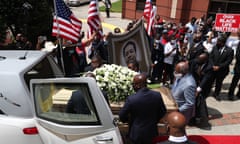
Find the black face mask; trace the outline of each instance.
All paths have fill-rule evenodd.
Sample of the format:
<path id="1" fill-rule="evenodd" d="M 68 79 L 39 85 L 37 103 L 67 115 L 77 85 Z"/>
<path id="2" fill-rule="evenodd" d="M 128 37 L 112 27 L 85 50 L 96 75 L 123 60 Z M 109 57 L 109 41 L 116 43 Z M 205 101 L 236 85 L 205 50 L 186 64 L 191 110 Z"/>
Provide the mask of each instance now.
<path id="1" fill-rule="evenodd" d="M 204 61 L 197 60 L 197 64 L 201 65 L 204 64 Z"/>
<path id="2" fill-rule="evenodd" d="M 200 39 L 195 39 L 193 40 L 195 44 L 196 43 L 200 42 Z"/>

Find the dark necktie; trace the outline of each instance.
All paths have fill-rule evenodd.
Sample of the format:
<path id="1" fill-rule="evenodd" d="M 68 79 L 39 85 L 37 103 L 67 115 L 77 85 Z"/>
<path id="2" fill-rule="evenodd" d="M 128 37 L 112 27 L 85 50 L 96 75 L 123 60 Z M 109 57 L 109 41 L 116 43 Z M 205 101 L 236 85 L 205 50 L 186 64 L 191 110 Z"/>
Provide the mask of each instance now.
<path id="1" fill-rule="evenodd" d="M 219 55 L 222 55 L 223 49 L 224 48 L 220 48 L 219 51 Z"/>
<path id="2" fill-rule="evenodd" d="M 197 70 L 197 74 L 200 76 L 201 75 L 201 71 L 202 67 L 203 66 L 199 65 Z"/>

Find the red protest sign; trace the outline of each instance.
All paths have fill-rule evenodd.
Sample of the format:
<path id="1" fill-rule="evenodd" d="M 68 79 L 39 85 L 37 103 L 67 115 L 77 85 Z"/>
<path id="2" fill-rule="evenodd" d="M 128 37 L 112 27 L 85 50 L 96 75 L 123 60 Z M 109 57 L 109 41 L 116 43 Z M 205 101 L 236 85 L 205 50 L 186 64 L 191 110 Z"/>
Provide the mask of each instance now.
<path id="1" fill-rule="evenodd" d="M 217 13 L 216 16 L 215 24 L 215 28 L 217 31 L 228 32 L 237 32 L 238 28 L 240 28 L 240 14 L 227 14 Z"/>

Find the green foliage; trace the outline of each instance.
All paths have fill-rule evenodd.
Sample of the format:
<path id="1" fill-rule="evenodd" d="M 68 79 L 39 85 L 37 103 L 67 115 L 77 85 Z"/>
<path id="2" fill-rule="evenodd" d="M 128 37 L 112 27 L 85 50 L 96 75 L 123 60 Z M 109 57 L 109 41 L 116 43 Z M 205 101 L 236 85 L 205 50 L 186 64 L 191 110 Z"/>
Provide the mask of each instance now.
<path id="1" fill-rule="evenodd" d="M 160 83 L 156 83 L 158 84 L 148 84 L 148 87 L 151 89 L 160 88 Z"/>
<path id="2" fill-rule="evenodd" d="M 112 12 L 116 12 L 121 13 L 122 11 L 122 0 L 119 0 L 117 1 L 113 3 L 112 2 L 112 6 L 110 10 Z M 100 11 L 105 11 L 105 6 L 102 6 L 100 7 L 99 8 Z"/>
<path id="3" fill-rule="evenodd" d="M 24 7 L 24 2 L 25 4 L 26 0 L 1 0 L 0 3 L 0 14 L 1 18 L 0 27 L 0 34 L 2 34 L 4 30 L 4 26 L 5 26 L 9 27 L 12 31 L 15 36 L 18 33 L 24 33 L 29 39 L 31 41 L 34 43 L 37 39 L 38 34 L 39 35 L 46 35 L 50 36 L 51 32 L 52 22 L 53 2 L 46 0 L 30 0 L 26 1 L 32 6 L 28 7 Z"/>
<path id="4" fill-rule="evenodd" d="M 5 40 L 6 32 L 7 27 L 13 25 L 11 26 L 16 27 L 17 19 L 18 18 L 20 13 L 20 9 L 19 4 L 20 6 L 20 1 L 18 0 L 1 0 L 0 3 L 0 42 L 3 42 Z"/>
<path id="5" fill-rule="evenodd" d="M 0 15 L 0 43 L 3 43 L 5 39 L 6 35 L 6 30 L 7 28 L 2 17 Z"/>
<path id="6" fill-rule="evenodd" d="M 34 8 L 31 13 L 30 15 L 30 19 L 28 25 L 29 26 L 28 31 L 28 36 L 33 38 L 35 39 L 31 41 L 34 42 L 37 40 L 37 36 L 41 35 L 45 35 L 49 37 L 51 36 L 51 32 L 53 20 L 53 11 L 54 13 L 53 7 L 50 7 L 49 5 L 49 1 L 47 0 L 32 0 L 32 1 Z"/>

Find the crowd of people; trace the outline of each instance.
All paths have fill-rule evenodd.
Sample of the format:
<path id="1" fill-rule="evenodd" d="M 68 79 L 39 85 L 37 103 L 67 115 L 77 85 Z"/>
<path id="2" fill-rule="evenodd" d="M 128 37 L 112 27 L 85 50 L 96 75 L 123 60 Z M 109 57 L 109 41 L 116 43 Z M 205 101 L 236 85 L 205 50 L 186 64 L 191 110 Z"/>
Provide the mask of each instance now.
<path id="1" fill-rule="evenodd" d="M 240 43 L 238 43 L 240 38 L 240 28 L 237 33 L 238 41 L 231 44 L 227 41 L 231 33 L 225 33 L 214 30 L 214 19 L 211 17 L 206 19 L 204 15 L 198 19 L 194 17 L 186 24 L 177 23 L 165 21 L 157 14 L 152 30 L 153 36 L 149 38 L 152 67 L 151 73 L 146 75 L 141 69 L 138 61 L 130 60 L 127 63 L 128 68 L 140 73 L 133 78 L 133 87 L 136 92 L 133 96 L 128 97 L 119 115 L 123 122 L 129 122 L 130 128 L 129 133 L 132 142 L 137 144 L 148 143 L 154 136 L 158 136 L 156 126 L 159 121 L 166 113 L 166 108 L 161 98 L 160 94 L 149 90 L 146 86 L 147 79 L 151 79 L 151 83 L 160 83 L 170 88 L 173 96 L 178 106 L 178 110 L 184 117 L 184 124 L 179 125 L 182 127 L 186 124 L 204 124 L 208 123 L 208 113 L 206 99 L 214 86 L 214 91 L 213 95 L 218 101 L 222 101 L 221 93 L 222 85 L 224 80 L 229 73 L 232 62 L 235 57 L 235 62 L 232 81 L 229 88 L 228 96 L 229 100 L 235 100 L 235 90 L 238 85 L 238 91 L 236 95 L 240 100 L 240 84 L 238 84 L 240 76 Z M 100 37 L 96 31 L 89 39 L 80 39 L 77 44 L 68 44 L 67 41 L 63 43 L 65 47 L 63 51 L 64 66 L 66 71 L 66 76 L 78 76 L 82 73 L 91 71 L 105 63 L 108 63 L 107 35 Z M 23 34 L 17 34 L 15 42 L 16 49 L 34 49 L 32 44 Z M 40 36 L 37 41 L 36 50 L 41 50 L 47 37 Z M 133 21 L 126 28 L 126 32 L 133 28 L 136 21 Z M 113 32 L 117 34 L 121 33 L 120 29 L 116 28 Z M 90 64 L 86 61 L 87 56 L 90 60 Z M 82 38 L 84 37 L 84 33 L 82 33 Z M 91 45 L 90 49 L 86 48 Z"/>
<path id="2" fill-rule="evenodd" d="M 168 22 L 168 23 L 165 22 L 157 15 L 153 31 L 153 37 L 150 37 L 151 50 L 152 72 L 149 76 L 152 83 L 161 83 L 164 85 L 169 87 L 177 105 L 179 113 L 184 116 L 184 121 L 181 126 L 190 125 L 194 125 L 202 127 L 208 127 L 208 111 L 206 102 L 206 98 L 210 95 L 212 88 L 214 88 L 213 93 L 214 98 L 218 101 L 222 100 L 221 92 L 223 81 L 230 72 L 230 67 L 235 57 L 234 71 L 232 72 L 234 76 L 230 85 L 228 95 L 229 100 L 235 100 L 235 90 L 238 84 L 240 78 L 239 75 L 240 42 L 239 44 L 240 34 L 240 28 L 237 33 L 237 40 L 233 42 L 229 42 L 228 39 L 231 33 L 225 32 L 219 32 L 214 29 L 214 21 L 211 17 L 207 19 L 203 17 L 199 19 L 193 17 L 190 22 L 185 25 Z M 148 117 L 160 116 L 158 119 L 163 117 L 164 111 L 158 110 L 162 114 L 150 113 L 155 111 L 151 108 L 157 110 L 153 103 L 150 108 L 149 103 L 154 99 L 152 95 L 145 99 L 145 85 L 143 84 L 137 89 L 135 89 L 136 93 L 127 98 L 126 102 L 119 115 L 121 120 L 124 122 L 128 121 L 130 127 L 129 130 L 129 137 L 132 143 L 148 143 L 157 134 L 151 133 L 145 133 L 151 129 L 154 133 L 153 129 L 158 121 L 154 118 L 150 120 L 142 116 L 143 112 L 144 115 L 153 114 Z M 176 137 L 170 135 L 169 140 L 164 143 L 173 143 L 179 139 Z M 184 142 L 188 141 L 185 136 L 187 134 L 182 131 L 180 138 Z M 148 128 L 141 126 L 147 123 L 153 126 Z M 133 84 L 134 88 L 136 86 L 135 82 L 140 76 L 134 78 Z M 236 95 L 239 100 L 240 89 Z M 168 123 L 173 120 L 167 119 Z M 158 105 L 162 105 L 160 101 Z"/>

